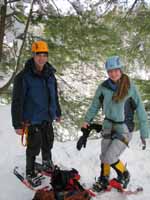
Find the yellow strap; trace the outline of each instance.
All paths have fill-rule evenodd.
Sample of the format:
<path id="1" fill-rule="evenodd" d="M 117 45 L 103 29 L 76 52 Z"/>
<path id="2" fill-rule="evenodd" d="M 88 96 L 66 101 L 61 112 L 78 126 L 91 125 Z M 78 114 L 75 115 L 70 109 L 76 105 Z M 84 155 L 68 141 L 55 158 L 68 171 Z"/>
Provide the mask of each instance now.
<path id="1" fill-rule="evenodd" d="M 126 168 L 124 164 L 120 161 L 115 165 L 115 168 L 122 173 L 124 173 Z"/>
<path id="2" fill-rule="evenodd" d="M 104 163 L 103 168 L 103 175 L 105 176 L 109 176 L 110 174 L 110 165 L 108 163 Z"/>

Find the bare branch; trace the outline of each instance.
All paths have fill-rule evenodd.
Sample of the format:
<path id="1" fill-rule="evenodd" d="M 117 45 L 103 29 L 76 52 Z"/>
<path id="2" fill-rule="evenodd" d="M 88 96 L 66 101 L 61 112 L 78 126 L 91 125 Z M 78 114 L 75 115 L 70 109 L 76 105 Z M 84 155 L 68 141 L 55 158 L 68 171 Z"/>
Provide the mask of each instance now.
<path id="1" fill-rule="evenodd" d="M 7 1 L 7 4 L 17 2 L 22 0 L 9 0 L 11 1 Z"/>
<path id="2" fill-rule="evenodd" d="M 11 47 L 6 43 L 2 44 L 8 49 L 9 49 L 9 53 L 11 50 L 11 55 L 12 53 L 15 59 L 16 57 L 16 52 L 13 47 Z M 14 45 L 13 44 L 13 46 L 14 46 Z"/>
<path id="3" fill-rule="evenodd" d="M 82 11 L 83 10 L 79 9 L 79 7 L 77 7 L 75 3 L 70 1 L 71 0 L 67 0 L 71 5 L 75 11 L 76 11 L 77 15 L 82 16 Z"/>
<path id="4" fill-rule="evenodd" d="M 59 9 L 56 4 L 55 1 L 51 0 L 54 5 L 55 6 L 59 16 L 60 16 L 60 14 Z"/>
<path id="5" fill-rule="evenodd" d="M 95 7 L 99 6 L 102 2 L 101 0 L 99 1 L 92 6 Z"/>
<path id="6" fill-rule="evenodd" d="M 66 80 L 65 80 L 57 73 L 59 75 L 56 75 L 60 77 L 59 78 L 66 86 L 72 90 L 74 90 L 74 89 L 71 85 L 70 86 Z"/>
<path id="7" fill-rule="evenodd" d="M 26 38 L 29 25 L 32 14 L 33 7 L 35 0 L 33 0 L 31 4 L 29 15 L 27 20 L 24 32 L 24 36 L 22 44 L 20 49 L 18 58 L 17 62 L 16 71 L 20 70 L 19 69 L 20 59 L 22 52 L 25 42 Z"/>
<path id="8" fill-rule="evenodd" d="M 26 23 L 25 29 L 24 32 L 24 36 L 22 44 L 19 50 L 18 60 L 17 61 L 15 70 L 12 74 L 12 75 L 9 80 L 5 85 L 0 88 L 0 94 L 8 88 L 12 82 L 15 76 L 19 69 L 20 65 L 20 60 L 22 53 L 26 38 L 29 25 L 32 14 L 33 7 L 35 0 L 33 0 L 31 4 L 30 10 L 27 22 Z"/>
<path id="9" fill-rule="evenodd" d="M 132 11 L 136 5 L 139 0 L 135 0 L 133 4 L 132 5 L 132 6 L 129 10 L 129 12 L 133 12 Z"/>
<path id="10" fill-rule="evenodd" d="M 133 10 L 139 0 L 135 0 L 131 7 L 128 11 L 125 17 L 127 17 Z"/>

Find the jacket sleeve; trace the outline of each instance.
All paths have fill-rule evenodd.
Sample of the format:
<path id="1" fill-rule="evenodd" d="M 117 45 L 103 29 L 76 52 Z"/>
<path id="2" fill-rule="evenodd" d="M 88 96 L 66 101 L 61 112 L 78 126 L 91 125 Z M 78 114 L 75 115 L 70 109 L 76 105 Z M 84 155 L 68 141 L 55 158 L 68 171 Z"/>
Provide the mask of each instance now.
<path id="1" fill-rule="evenodd" d="M 102 93 L 101 90 L 101 84 L 97 89 L 94 97 L 92 101 L 91 105 L 86 113 L 85 117 L 85 121 L 89 123 L 91 123 L 94 118 L 98 112 L 102 105 L 101 104 L 100 97 Z"/>
<path id="2" fill-rule="evenodd" d="M 56 114 L 57 117 L 61 117 L 61 109 L 59 101 L 58 92 L 57 85 L 57 81 L 55 77 L 55 89 L 56 99 L 56 103 L 57 107 Z"/>
<path id="3" fill-rule="evenodd" d="M 22 128 L 23 116 L 23 107 L 24 99 L 24 95 L 23 80 L 22 75 L 21 73 L 17 75 L 14 80 L 13 90 L 12 97 L 11 109 L 12 123 L 13 127 L 16 129 Z"/>
<path id="4" fill-rule="evenodd" d="M 133 99 L 135 100 L 136 106 L 136 111 L 139 123 L 140 129 L 140 133 L 143 138 L 148 138 L 150 134 L 150 132 L 148 128 L 148 124 L 147 115 L 143 104 L 139 93 L 135 85 L 133 83 Z"/>

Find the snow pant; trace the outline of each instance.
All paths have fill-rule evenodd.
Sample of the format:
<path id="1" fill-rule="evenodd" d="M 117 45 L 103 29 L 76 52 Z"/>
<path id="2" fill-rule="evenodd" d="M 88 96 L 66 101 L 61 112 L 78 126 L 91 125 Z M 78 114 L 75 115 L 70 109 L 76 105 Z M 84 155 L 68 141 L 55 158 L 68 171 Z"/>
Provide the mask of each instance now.
<path id="1" fill-rule="evenodd" d="M 127 143 L 124 142 L 122 138 L 121 140 L 119 135 L 118 138 L 111 135 L 112 133 L 110 129 L 105 129 L 107 130 L 103 130 L 102 136 L 103 136 L 101 143 L 101 153 L 100 158 L 102 163 L 107 163 L 111 165 L 111 164 L 116 163 L 119 159 L 120 156 L 126 148 L 127 147 Z M 132 137 L 132 133 L 128 132 L 124 133 L 123 133 L 121 137 L 124 138 L 125 141 L 129 141 L 127 142 L 129 143 Z"/>
<path id="2" fill-rule="evenodd" d="M 111 129 L 104 129 L 102 134 L 103 136 L 103 138 L 101 142 L 101 153 L 100 157 L 101 161 L 101 172 L 100 177 L 107 176 L 105 177 L 109 177 L 110 171 L 110 167 L 112 167 L 116 171 L 118 175 L 122 174 L 127 170 L 125 166 L 119 159 L 120 156 L 126 148 L 132 137 L 132 133 L 127 131 L 121 135 L 117 136 L 115 132 L 113 133 Z"/>
<path id="3" fill-rule="evenodd" d="M 54 134 L 52 124 L 53 123 L 45 121 L 41 124 L 31 125 L 28 127 L 28 137 L 27 141 L 26 158 L 26 172 L 30 171 L 34 171 L 34 164 L 36 156 L 39 155 L 41 149 L 42 159 L 43 160 L 47 161 L 52 159 L 51 148 L 52 150 L 54 139 Z"/>

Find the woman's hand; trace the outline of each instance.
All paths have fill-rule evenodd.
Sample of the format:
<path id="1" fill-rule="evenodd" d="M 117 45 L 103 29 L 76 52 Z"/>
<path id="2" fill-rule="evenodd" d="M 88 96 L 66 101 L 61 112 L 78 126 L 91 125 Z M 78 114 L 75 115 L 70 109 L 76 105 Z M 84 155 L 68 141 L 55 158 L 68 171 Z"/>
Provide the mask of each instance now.
<path id="1" fill-rule="evenodd" d="M 146 141 L 144 137 L 143 136 L 139 137 L 141 138 L 141 140 L 143 147 L 142 145 L 142 150 L 145 150 L 146 148 Z"/>
<path id="2" fill-rule="evenodd" d="M 89 123 L 85 122 L 84 122 L 82 126 L 81 127 L 81 128 L 85 128 L 86 129 L 90 126 Z"/>

